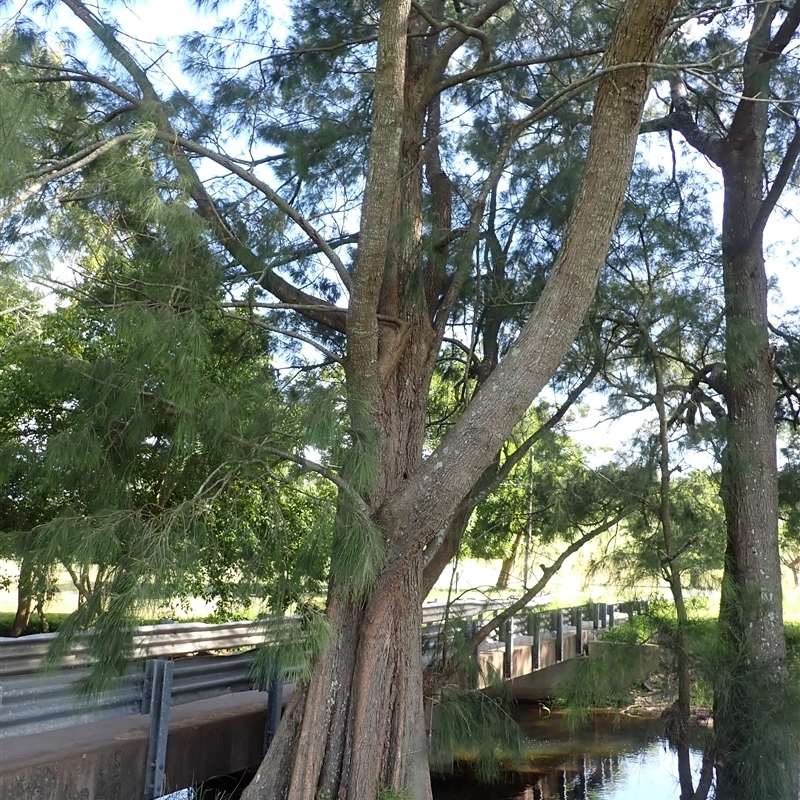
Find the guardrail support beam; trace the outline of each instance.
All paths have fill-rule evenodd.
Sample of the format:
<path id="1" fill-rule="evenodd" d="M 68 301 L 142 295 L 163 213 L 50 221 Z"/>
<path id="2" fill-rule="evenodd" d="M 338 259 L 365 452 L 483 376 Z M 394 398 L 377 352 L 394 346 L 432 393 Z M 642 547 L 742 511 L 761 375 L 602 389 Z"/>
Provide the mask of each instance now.
<path id="1" fill-rule="evenodd" d="M 561 662 L 563 658 L 564 626 L 563 624 L 564 618 L 564 614 L 563 610 L 558 610 L 556 614 L 556 662 Z"/>
<path id="2" fill-rule="evenodd" d="M 513 673 L 514 649 L 513 645 L 514 619 L 510 618 L 506 620 L 504 628 L 504 641 L 505 645 L 504 656 L 504 676 L 506 680 L 512 679 Z"/>
<path id="3" fill-rule="evenodd" d="M 150 714 L 150 725 L 145 792 L 144 796 L 148 800 L 161 797 L 164 793 L 166 759 L 173 670 L 173 661 L 160 658 L 147 662 L 144 698 L 143 696 L 142 712 Z"/>
<path id="4" fill-rule="evenodd" d="M 283 680 L 281 676 L 276 676 L 270 683 L 268 691 L 267 718 L 266 718 L 264 748 L 265 754 L 276 734 L 281 717 L 282 707 L 283 685 Z"/>
<path id="5" fill-rule="evenodd" d="M 576 656 L 582 655 L 583 651 L 582 633 L 583 627 L 583 607 L 574 607 L 573 612 L 573 620 L 576 630 L 576 651 L 575 649 Z"/>

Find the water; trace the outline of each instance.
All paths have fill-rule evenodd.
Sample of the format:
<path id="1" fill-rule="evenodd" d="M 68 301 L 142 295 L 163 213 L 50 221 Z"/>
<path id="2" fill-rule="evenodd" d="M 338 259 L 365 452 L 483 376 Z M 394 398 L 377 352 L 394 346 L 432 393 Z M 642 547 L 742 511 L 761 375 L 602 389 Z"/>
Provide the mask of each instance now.
<path id="1" fill-rule="evenodd" d="M 584 729 L 572 734 L 560 716 L 549 715 L 534 704 L 517 706 L 514 716 L 528 740 L 521 763 L 514 765 L 516 771 L 505 773 L 500 781 L 489 785 L 480 783 L 467 774 L 433 782 L 433 800 L 598 800 L 679 800 L 677 760 L 661 738 L 659 721 L 650 719 L 614 718 L 608 715 L 596 715 Z M 218 780 L 220 795 L 209 786 L 200 795 L 203 799 L 236 797 L 243 784 L 239 777 L 228 781 Z M 198 800 L 198 793 L 190 789 L 166 796 L 171 800 Z M 700 750 L 691 752 L 695 778 L 702 762 Z"/>
<path id="2" fill-rule="evenodd" d="M 676 800 L 680 795 L 676 757 L 660 736 L 660 723 L 656 720 L 616 719 L 598 714 L 584 730 L 571 734 L 562 719 L 542 714 L 537 706 L 520 706 L 514 715 L 529 740 L 522 763 L 516 766 L 516 772 L 505 774 L 500 782 L 488 786 L 478 784 L 468 775 L 434 782 L 434 800 L 546 800 L 551 797 L 566 800 Z M 701 751 L 691 751 L 695 780 L 701 764 Z"/>

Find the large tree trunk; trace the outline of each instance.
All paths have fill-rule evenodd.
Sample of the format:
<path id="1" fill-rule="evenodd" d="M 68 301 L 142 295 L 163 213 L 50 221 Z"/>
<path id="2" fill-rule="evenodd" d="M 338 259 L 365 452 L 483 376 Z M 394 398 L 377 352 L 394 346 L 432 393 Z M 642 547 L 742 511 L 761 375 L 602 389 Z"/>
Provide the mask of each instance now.
<path id="1" fill-rule="evenodd" d="M 717 797 L 721 800 L 767 797 L 790 800 L 797 799 L 797 731 L 783 723 L 787 688 L 786 653 L 783 624 L 781 570 L 779 550 L 774 371 L 774 356 L 768 337 L 767 286 L 763 249 L 763 227 L 769 211 L 764 200 L 765 145 L 768 127 L 769 67 L 763 62 L 778 4 L 769 2 L 758 8 L 744 66 L 745 94 L 736 111 L 721 157 L 725 193 L 722 234 L 725 299 L 727 384 L 727 438 L 722 473 L 728 537 L 720 615 L 720 626 L 726 669 L 715 696 L 715 728 L 721 753 Z"/>
<path id="2" fill-rule="evenodd" d="M 786 691 L 786 654 L 783 624 L 781 572 L 778 544 L 778 519 L 775 408 L 772 355 L 767 332 L 767 286 L 761 242 L 745 243 L 737 232 L 751 229 L 743 219 L 749 206 L 746 189 L 749 181 L 760 186 L 761 164 L 754 141 L 749 146 L 731 153 L 726 166 L 726 205 L 724 229 L 728 383 L 727 439 L 722 472 L 728 536 L 720 615 L 721 634 L 727 670 L 716 696 L 715 725 L 723 758 L 718 776 L 718 800 L 764 797 L 797 799 L 796 731 L 781 724 Z"/>
<path id="3" fill-rule="evenodd" d="M 358 490 L 385 543 L 385 560 L 366 592 L 355 591 L 334 555 L 328 613 L 335 640 L 316 664 L 309 686 L 290 711 L 244 799 L 312 800 L 317 797 L 369 800 L 383 787 L 409 791 L 416 800 L 430 797 L 423 714 L 420 630 L 424 550 L 448 531 L 460 504 L 498 453 L 502 443 L 552 375 L 575 336 L 593 296 L 630 175 L 641 113 L 648 86 L 648 68 L 639 65 L 651 62 L 676 0 L 628 0 L 607 49 L 605 65 L 615 70 L 600 80 L 587 161 L 571 218 L 550 281 L 520 337 L 437 450 L 422 463 L 424 412 L 429 382 L 442 332 L 425 303 L 439 296 L 433 285 L 414 295 L 414 238 L 420 235 L 421 174 L 403 168 L 413 163 L 418 171 L 423 120 L 416 99 L 423 95 L 418 56 L 427 45 L 409 39 L 410 65 L 406 71 L 404 51 L 409 9 L 408 1 L 382 3 L 375 85 L 375 116 L 359 248 L 348 315 L 348 389 L 354 442 L 377 472 L 366 485 L 359 482 L 358 464 L 344 474 Z M 346 541 L 353 516 L 340 512 L 338 538 Z M 400 326 L 379 325 L 378 314 L 399 318 Z M 355 501 L 342 494 L 340 509 Z"/>

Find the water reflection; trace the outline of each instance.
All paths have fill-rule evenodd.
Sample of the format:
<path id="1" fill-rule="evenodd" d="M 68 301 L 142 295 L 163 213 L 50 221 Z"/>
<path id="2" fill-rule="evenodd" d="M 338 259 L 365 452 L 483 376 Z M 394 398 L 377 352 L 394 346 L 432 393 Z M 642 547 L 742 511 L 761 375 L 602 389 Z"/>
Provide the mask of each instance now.
<path id="1" fill-rule="evenodd" d="M 653 720 L 633 720 L 599 716 L 585 729 L 572 735 L 562 719 L 540 717 L 536 708 L 520 707 L 515 715 L 530 744 L 515 772 L 506 774 L 502 782 L 488 786 L 477 785 L 468 775 L 434 782 L 434 800 L 550 800 L 638 800 L 644 796 L 649 800 L 677 800 L 680 794 L 676 758 L 660 737 L 659 723 Z M 695 775 L 700 771 L 701 752 L 693 751 L 692 762 Z"/>

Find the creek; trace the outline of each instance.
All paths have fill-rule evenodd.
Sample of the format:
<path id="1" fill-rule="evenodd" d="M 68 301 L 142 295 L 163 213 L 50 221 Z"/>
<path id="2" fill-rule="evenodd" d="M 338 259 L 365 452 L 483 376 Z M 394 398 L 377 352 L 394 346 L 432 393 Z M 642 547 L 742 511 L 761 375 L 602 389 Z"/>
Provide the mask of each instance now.
<path id="1" fill-rule="evenodd" d="M 551 714 L 537 704 L 519 704 L 512 714 L 526 739 L 520 760 L 492 784 L 480 783 L 465 770 L 450 777 L 433 781 L 433 800 L 603 800 L 678 800 L 679 794 L 676 757 L 661 736 L 659 720 L 596 713 L 587 725 L 576 731 L 571 731 L 560 714 Z M 234 800 L 244 784 L 242 778 L 222 778 L 199 792 L 189 789 L 169 795 L 169 800 Z M 700 768 L 701 752 L 691 751 L 695 776 Z"/>
<path id="2" fill-rule="evenodd" d="M 433 800 L 546 800 L 551 797 L 566 800 L 676 800 L 679 796 L 677 759 L 661 736 L 659 720 L 597 714 L 580 730 L 571 733 L 562 716 L 549 714 L 535 704 L 519 705 L 513 714 L 527 740 L 520 762 L 493 784 L 480 784 L 467 774 L 434 781 Z M 692 764 L 696 775 L 701 765 L 701 752 L 692 750 Z"/>

